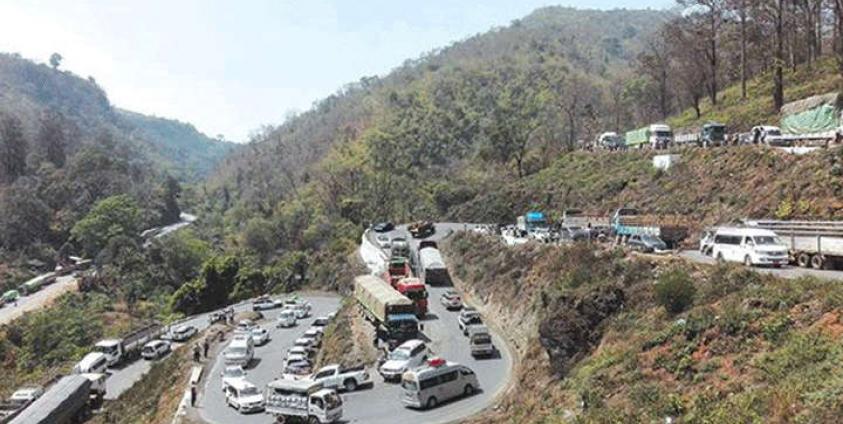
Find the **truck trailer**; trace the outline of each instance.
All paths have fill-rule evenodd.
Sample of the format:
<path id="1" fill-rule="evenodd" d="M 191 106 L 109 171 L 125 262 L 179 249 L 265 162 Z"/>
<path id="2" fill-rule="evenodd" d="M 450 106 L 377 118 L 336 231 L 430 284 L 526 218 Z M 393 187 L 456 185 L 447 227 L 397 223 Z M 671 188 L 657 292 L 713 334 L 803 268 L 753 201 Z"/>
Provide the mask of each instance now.
<path id="1" fill-rule="evenodd" d="M 70 375 L 61 378 L 42 395 L 13 419 L 10 424 L 67 424 L 83 421 L 89 414 L 89 403 L 91 392 L 91 380 L 81 375 Z"/>
<path id="2" fill-rule="evenodd" d="M 354 283 L 354 296 L 364 315 L 375 325 L 377 338 L 396 346 L 406 340 L 417 338 L 420 331 L 419 322 L 415 314 L 416 308 L 414 302 L 394 289 L 383 280 L 371 275 L 362 275 L 355 278 Z"/>
<path id="3" fill-rule="evenodd" d="M 659 238 L 663 241 L 671 248 L 676 248 L 680 242 L 687 238 L 688 234 L 688 228 L 683 217 L 671 215 L 647 215 L 641 214 L 638 210 L 631 208 L 620 208 L 613 214 L 611 224 L 613 233 L 619 239 L 625 240 L 634 235 L 651 235 Z"/>
<path id="4" fill-rule="evenodd" d="M 769 135 L 765 138 L 766 144 L 784 146 L 804 145 L 811 146 L 827 146 L 841 142 L 841 127 L 843 123 L 842 115 L 843 109 L 843 96 L 837 91 L 810 97 L 783 105 L 781 109 L 781 117 L 780 127 L 783 133 L 777 136 Z"/>
<path id="5" fill-rule="evenodd" d="M 642 148 L 649 147 L 655 149 L 666 149 L 673 143 L 673 133 L 670 126 L 663 124 L 652 124 L 652 125 L 627 132 L 625 136 L 626 144 L 627 148 Z"/>
<path id="6" fill-rule="evenodd" d="M 450 283 L 450 278 L 447 267 L 440 252 L 436 247 L 429 246 L 427 247 L 421 247 L 418 252 L 418 261 L 419 277 L 425 284 L 434 285 L 446 285 Z"/>
<path id="7" fill-rule="evenodd" d="M 153 322 L 129 333 L 120 338 L 114 339 L 107 339 L 99 341 L 95 346 L 95 351 L 105 354 L 108 359 L 108 365 L 113 366 L 123 362 L 137 359 L 139 357 L 141 350 L 145 344 L 161 336 L 164 332 L 164 328 L 159 322 Z"/>
<path id="8" fill-rule="evenodd" d="M 726 125 L 716 122 L 710 122 L 705 124 L 697 130 L 682 134 L 677 134 L 674 138 L 675 143 L 679 145 L 695 145 L 699 147 L 704 147 L 723 146 L 727 144 L 726 131 Z"/>
<path id="9" fill-rule="evenodd" d="M 788 248 L 792 263 L 793 262 L 801 267 L 811 267 L 815 269 L 823 269 L 830 266 L 837 268 L 843 266 L 843 221 L 794 221 L 772 220 L 747 220 L 743 223 L 748 226 L 772 230 Z"/>

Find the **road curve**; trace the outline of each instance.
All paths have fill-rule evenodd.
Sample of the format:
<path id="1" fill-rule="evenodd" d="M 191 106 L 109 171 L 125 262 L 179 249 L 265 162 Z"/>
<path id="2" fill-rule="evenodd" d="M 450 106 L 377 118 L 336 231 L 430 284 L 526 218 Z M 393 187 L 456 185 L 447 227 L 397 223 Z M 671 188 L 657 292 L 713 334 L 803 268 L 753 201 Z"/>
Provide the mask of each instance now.
<path id="1" fill-rule="evenodd" d="M 0 326 L 8 323 L 28 312 L 36 310 L 49 305 L 52 301 L 65 292 L 76 289 L 76 279 L 71 275 L 57 277 L 55 282 L 30 295 L 20 297 L 17 302 L 17 305 L 11 304 L 0 307 Z"/>
<path id="2" fill-rule="evenodd" d="M 467 365 L 477 373 L 481 392 L 469 398 L 458 399 L 427 411 L 421 411 L 405 408 L 400 402 L 401 388 L 396 384 L 384 383 L 374 369 L 369 371 L 375 381 L 372 387 L 355 392 L 342 394 L 344 404 L 343 422 L 374 424 L 414 423 L 437 424 L 457 421 L 478 413 L 491 405 L 498 393 L 506 387 L 512 375 L 513 360 L 509 350 L 503 339 L 497 335 L 493 335 L 493 339 L 500 352 L 495 358 L 476 360 L 471 357 L 468 342 L 459 330 L 457 324 L 457 313 L 445 310 L 439 302 L 439 296 L 449 287 L 428 287 L 430 295 L 430 314 L 424 322 L 424 332 L 433 351 L 446 359 Z M 270 330 L 272 339 L 267 345 L 256 349 L 256 357 L 260 359 L 248 372 L 247 379 L 262 388 L 279 375 L 285 352 L 308 327 L 312 318 L 306 320 L 294 329 L 277 329 L 272 325 L 278 311 L 266 311 L 267 322 L 263 325 Z M 218 355 L 211 367 L 206 372 L 207 377 L 199 401 L 199 414 L 203 420 L 213 424 L 241 423 L 252 424 L 269 424 L 273 422 L 272 417 L 263 413 L 243 415 L 226 406 L 220 386 L 221 359 Z M 339 298 L 304 296 L 313 304 L 315 316 L 328 314 L 339 307 Z M 437 224 L 437 231 L 430 239 L 438 241 L 457 230 L 468 228 L 463 224 Z M 418 243 L 411 238 L 403 226 L 389 233 L 391 237 L 401 235 L 412 241 L 414 250 Z"/>

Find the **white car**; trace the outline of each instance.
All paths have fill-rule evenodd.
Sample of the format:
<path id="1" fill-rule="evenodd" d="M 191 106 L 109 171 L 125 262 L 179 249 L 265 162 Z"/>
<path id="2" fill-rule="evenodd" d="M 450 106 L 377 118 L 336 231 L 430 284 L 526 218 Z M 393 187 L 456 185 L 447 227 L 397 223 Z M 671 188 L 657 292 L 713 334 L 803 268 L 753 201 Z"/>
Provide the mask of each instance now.
<path id="1" fill-rule="evenodd" d="M 310 360 L 314 354 L 314 350 L 308 347 L 300 346 L 294 346 L 288 350 L 287 355 L 288 360 L 294 357 L 301 357 L 306 358 Z"/>
<path id="2" fill-rule="evenodd" d="M 331 321 L 331 317 L 326 316 L 322 316 L 320 317 L 316 317 L 313 322 L 312 325 L 313 327 L 318 328 L 324 329 L 330 322 Z"/>
<path id="3" fill-rule="evenodd" d="M 254 327 L 255 329 L 256 325 L 253 321 L 246 319 L 245 319 L 238 322 L 235 331 L 248 332 L 250 332 Z"/>
<path id="4" fill-rule="evenodd" d="M 304 304 L 297 304 L 293 306 L 293 309 L 295 313 L 297 319 L 303 319 L 307 318 L 310 314 L 310 308 L 308 307 Z"/>
<path id="5" fill-rule="evenodd" d="M 316 344 L 316 340 L 312 338 L 302 337 L 297 339 L 294 342 L 294 346 L 296 346 L 311 349 L 315 348 Z"/>
<path id="6" fill-rule="evenodd" d="M 162 340 L 154 340 L 149 342 L 143 347 L 141 351 L 141 355 L 144 359 L 151 360 L 157 359 L 162 357 L 168 353 L 171 349 L 171 346 L 169 342 Z"/>
<path id="7" fill-rule="evenodd" d="M 232 365 L 230 366 L 226 366 L 222 372 L 221 370 L 221 388 L 223 392 L 225 389 L 235 381 L 241 381 L 246 379 L 246 373 L 242 366 L 236 365 Z"/>
<path id="8" fill-rule="evenodd" d="M 389 236 L 385 234 L 377 234 L 379 235 L 376 237 L 377 245 L 383 249 L 389 249 L 391 246 L 391 240 Z"/>
<path id="9" fill-rule="evenodd" d="M 254 326 L 256 327 L 252 328 L 250 333 L 256 346 L 261 346 L 269 342 L 269 334 L 267 330 L 258 326 Z"/>
<path id="10" fill-rule="evenodd" d="M 171 340 L 179 342 L 183 342 L 188 340 L 195 335 L 198 331 L 195 326 L 187 325 L 181 325 L 176 327 L 171 330 Z"/>
<path id="11" fill-rule="evenodd" d="M 297 322 L 297 318 L 295 310 L 291 308 L 284 308 L 280 313 L 277 319 L 277 327 L 282 328 L 288 328 L 296 326 Z"/>
<path id="12" fill-rule="evenodd" d="M 378 370 L 385 381 L 393 381 L 400 380 L 403 373 L 419 366 L 423 364 L 431 354 L 425 343 L 420 340 L 409 340 L 390 352 L 385 361 Z"/>
<path id="13" fill-rule="evenodd" d="M 779 267 L 787 265 L 789 261 L 788 248 L 773 231 L 754 228 L 730 228 L 722 227 L 715 232 L 712 250 L 712 255 L 720 262 L 727 261 L 740 262 L 747 266 L 766 265 Z"/>
<path id="14" fill-rule="evenodd" d="M 312 340 L 311 347 L 320 347 L 323 335 L 321 328 L 314 327 L 307 330 L 301 338 Z"/>
<path id="15" fill-rule="evenodd" d="M 226 403 L 241 413 L 261 412 L 265 409 L 264 397 L 261 391 L 253 384 L 244 379 L 242 380 L 234 381 L 225 388 Z"/>

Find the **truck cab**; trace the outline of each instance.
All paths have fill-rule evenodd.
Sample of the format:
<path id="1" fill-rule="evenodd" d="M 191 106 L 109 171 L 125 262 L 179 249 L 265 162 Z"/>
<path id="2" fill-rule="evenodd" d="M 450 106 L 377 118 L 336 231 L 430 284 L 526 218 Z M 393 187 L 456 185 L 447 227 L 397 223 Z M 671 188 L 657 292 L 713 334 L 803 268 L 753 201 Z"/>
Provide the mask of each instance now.
<path id="1" fill-rule="evenodd" d="M 713 122 L 703 124 L 701 131 L 700 140 L 701 147 L 722 146 L 726 144 L 726 128 L 724 124 Z"/>
<path id="2" fill-rule="evenodd" d="M 428 309 L 428 293 L 425 285 L 420 279 L 412 277 L 400 279 L 395 286 L 396 290 L 414 302 L 417 317 L 421 319 L 427 315 Z"/>
<path id="3" fill-rule="evenodd" d="M 384 280 L 394 288 L 397 288 L 397 284 L 400 279 L 407 277 L 411 277 L 411 271 L 408 259 L 405 257 L 392 257 L 389 262 L 386 270 L 384 273 Z"/>
<path id="4" fill-rule="evenodd" d="M 117 339 L 105 339 L 107 340 L 102 340 L 96 343 L 94 350 L 103 354 L 107 358 L 108 366 L 113 366 L 122 361 L 125 354 L 121 340 Z"/>
<path id="5" fill-rule="evenodd" d="M 517 218 L 517 228 L 525 233 L 530 234 L 539 229 L 549 229 L 549 224 L 545 214 L 539 211 L 531 211 Z"/>
<path id="6" fill-rule="evenodd" d="M 649 143 L 652 149 L 667 149 L 673 142 L 673 133 L 671 127 L 665 124 L 654 124 L 649 126 Z"/>

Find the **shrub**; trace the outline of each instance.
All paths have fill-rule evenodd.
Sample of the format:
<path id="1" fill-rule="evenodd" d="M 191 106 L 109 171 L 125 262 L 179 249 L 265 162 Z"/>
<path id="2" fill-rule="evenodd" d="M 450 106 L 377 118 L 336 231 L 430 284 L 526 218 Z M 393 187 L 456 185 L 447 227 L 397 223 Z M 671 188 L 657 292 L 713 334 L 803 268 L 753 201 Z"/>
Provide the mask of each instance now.
<path id="1" fill-rule="evenodd" d="M 662 274 L 655 285 L 655 295 L 657 303 L 665 308 L 669 313 L 674 314 L 682 312 L 692 305 L 696 294 L 696 289 L 691 278 L 685 271 L 678 269 L 674 269 Z"/>

